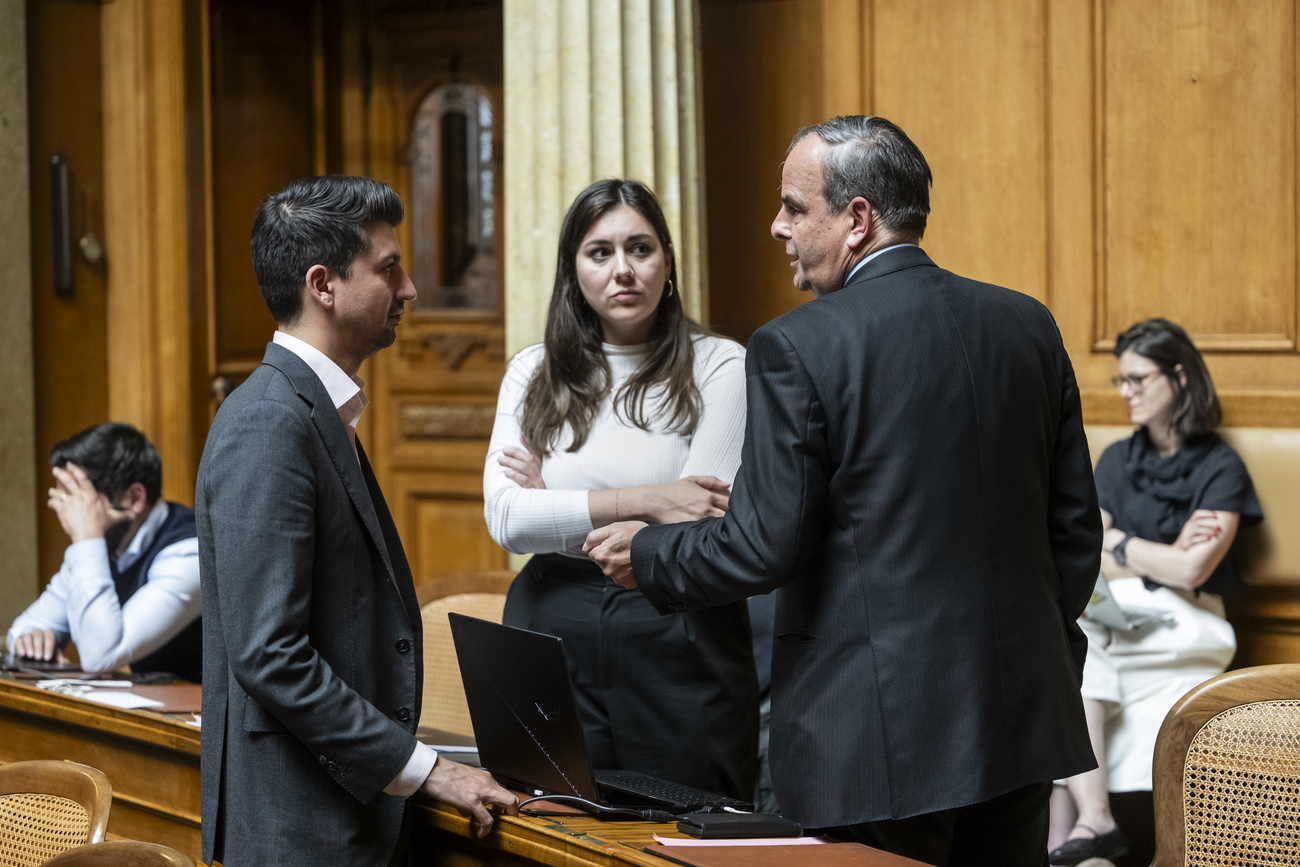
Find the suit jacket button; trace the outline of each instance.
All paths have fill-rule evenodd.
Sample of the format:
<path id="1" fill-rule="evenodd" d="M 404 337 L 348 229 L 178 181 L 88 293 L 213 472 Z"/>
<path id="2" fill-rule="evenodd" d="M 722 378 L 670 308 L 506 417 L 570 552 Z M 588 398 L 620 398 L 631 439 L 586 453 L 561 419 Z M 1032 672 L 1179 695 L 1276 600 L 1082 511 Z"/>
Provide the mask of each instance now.
<path id="1" fill-rule="evenodd" d="M 320 762 L 323 766 L 328 766 L 328 760 L 326 756 L 322 755 L 318 757 Z"/>
<path id="2" fill-rule="evenodd" d="M 409 652 L 411 648 L 411 644 L 409 640 L 402 638 L 397 641 L 395 646 L 398 653 L 401 654 L 405 654 Z"/>
<path id="3" fill-rule="evenodd" d="M 401 722 L 406 722 L 410 720 L 411 715 L 409 710 L 405 707 L 399 707 L 395 715 L 397 720 Z"/>

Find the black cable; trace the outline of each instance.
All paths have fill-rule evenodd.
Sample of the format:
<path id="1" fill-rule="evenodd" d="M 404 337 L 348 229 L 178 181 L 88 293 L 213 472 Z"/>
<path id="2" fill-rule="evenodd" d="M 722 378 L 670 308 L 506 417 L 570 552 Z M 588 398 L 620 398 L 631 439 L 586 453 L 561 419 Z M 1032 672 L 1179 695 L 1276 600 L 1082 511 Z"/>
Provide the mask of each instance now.
<path id="1" fill-rule="evenodd" d="M 595 812 L 600 816 L 618 816 L 659 823 L 675 822 L 680 817 L 664 810 L 611 807 L 594 802 L 579 796 L 569 795 L 544 795 L 525 799 L 518 804 L 519 812 L 534 816 L 552 816 L 558 814 L 538 811 L 526 811 L 525 806 L 536 801 L 574 802 Z"/>

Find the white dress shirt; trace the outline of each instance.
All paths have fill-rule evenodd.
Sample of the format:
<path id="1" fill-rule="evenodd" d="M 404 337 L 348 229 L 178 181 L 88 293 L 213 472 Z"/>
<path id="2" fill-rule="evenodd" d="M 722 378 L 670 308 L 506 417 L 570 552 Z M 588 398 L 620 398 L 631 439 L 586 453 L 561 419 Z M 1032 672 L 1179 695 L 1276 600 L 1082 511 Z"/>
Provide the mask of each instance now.
<path id="1" fill-rule="evenodd" d="M 273 342 L 292 352 L 307 364 L 321 381 L 345 424 L 351 427 L 355 450 L 355 431 L 361 412 L 369 404 L 363 390 L 365 382 L 358 377 L 348 375 L 332 360 L 314 346 L 277 329 L 273 336 Z M 438 752 L 417 741 L 415 748 L 402 771 L 384 790 L 386 794 L 407 797 L 415 793 L 431 772 L 438 758 Z"/>
<path id="2" fill-rule="evenodd" d="M 151 564 L 144 584 L 122 605 L 119 601 L 112 576 L 106 542 L 102 537 L 75 542 L 66 549 L 62 567 L 38 599 L 13 622 L 6 639 L 11 648 L 18 637 L 37 629 L 52 629 L 60 645 L 74 641 L 82 668 L 91 672 L 112 671 L 159 649 L 202 614 L 197 538 L 184 539 L 162 549 Z M 169 504 L 159 499 L 117 562 L 120 570 L 129 569 L 151 543 L 169 513 Z"/>
<path id="3" fill-rule="evenodd" d="M 844 284 L 848 282 L 856 272 L 872 260 L 885 253 L 891 250 L 903 247 L 915 247 L 920 245 L 908 242 L 893 245 L 881 249 L 874 252 L 855 265 L 845 277 Z"/>

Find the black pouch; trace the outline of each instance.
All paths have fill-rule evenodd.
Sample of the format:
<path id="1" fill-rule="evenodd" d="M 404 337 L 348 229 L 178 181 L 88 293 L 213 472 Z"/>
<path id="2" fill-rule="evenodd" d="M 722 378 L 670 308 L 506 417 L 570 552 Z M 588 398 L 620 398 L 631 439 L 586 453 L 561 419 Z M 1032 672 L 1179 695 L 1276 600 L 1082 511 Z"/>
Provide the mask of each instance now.
<path id="1" fill-rule="evenodd" d="M 797 821 L 771 813 L 696 812 L 683 815 L 677 823 L 677 829 L 686 834 L 703 839 L 785 837 L 799 837 L 802 833 L 802 825 Z"/>

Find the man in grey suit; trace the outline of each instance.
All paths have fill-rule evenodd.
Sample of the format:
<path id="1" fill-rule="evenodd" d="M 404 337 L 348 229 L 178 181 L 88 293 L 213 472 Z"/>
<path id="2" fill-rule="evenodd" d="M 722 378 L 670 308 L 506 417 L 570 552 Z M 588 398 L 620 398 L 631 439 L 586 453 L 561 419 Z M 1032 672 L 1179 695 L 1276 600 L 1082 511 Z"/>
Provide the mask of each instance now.
<path id="1" fill-rule="evenodd" d="M 1050 312 L 1031 297 L 941 271 L 918 246 L 929 210 L 930 170 L 921 153 L 899 128 L 880 118 L 846 117 L 800 130 L 787 154 L 773 234 L 794 258 L 795 285 L 818 297 L 756 331 L 747 352 L 749 425 L 727 515 L 690 524 L 609 526 L 588 537 L 590 555 L 623 586 L 637 586 L 662 612 L 713 605 L 776 589 L 771 750 L 773 786 L 782 809 L 809 826 L 937 865 L 1045 865 L 1050 781 L 1093 766 L 1079 689 L 1086 644 L 1076 624 L 1099 571 L 1101 527 L 1075 376 Z"/>
<path id="2" fill-rule="evenodd" d="M 406 798 L 418 790 L 460 808 L 484 835 L 493 825 L 492 806 L 514 811 L 516 800 L 487 774 L 440 757 L 414 737 L 420 713 L 422 670 L 421 620 L 409 567 L 393 522 L 354 428 L 366 401 L 357 372 L 364 359 L 394 342 L 405 302 L 415 299 L 414 287 L 402 269 L 395 227 L 403 217 L 401 202 L 388 186 L 366 178 L 327 176 L 300 180 L 262 202 L 253 229 L 252 252 L 257 281 L 278 327 L 260 367 L 222 405 L 211 428 L 198 473 L 196 505 L 205 623 L 201 786 L 204 859 L 232 867 L 301 864 L 386 865 L 404 858 Z"/>

